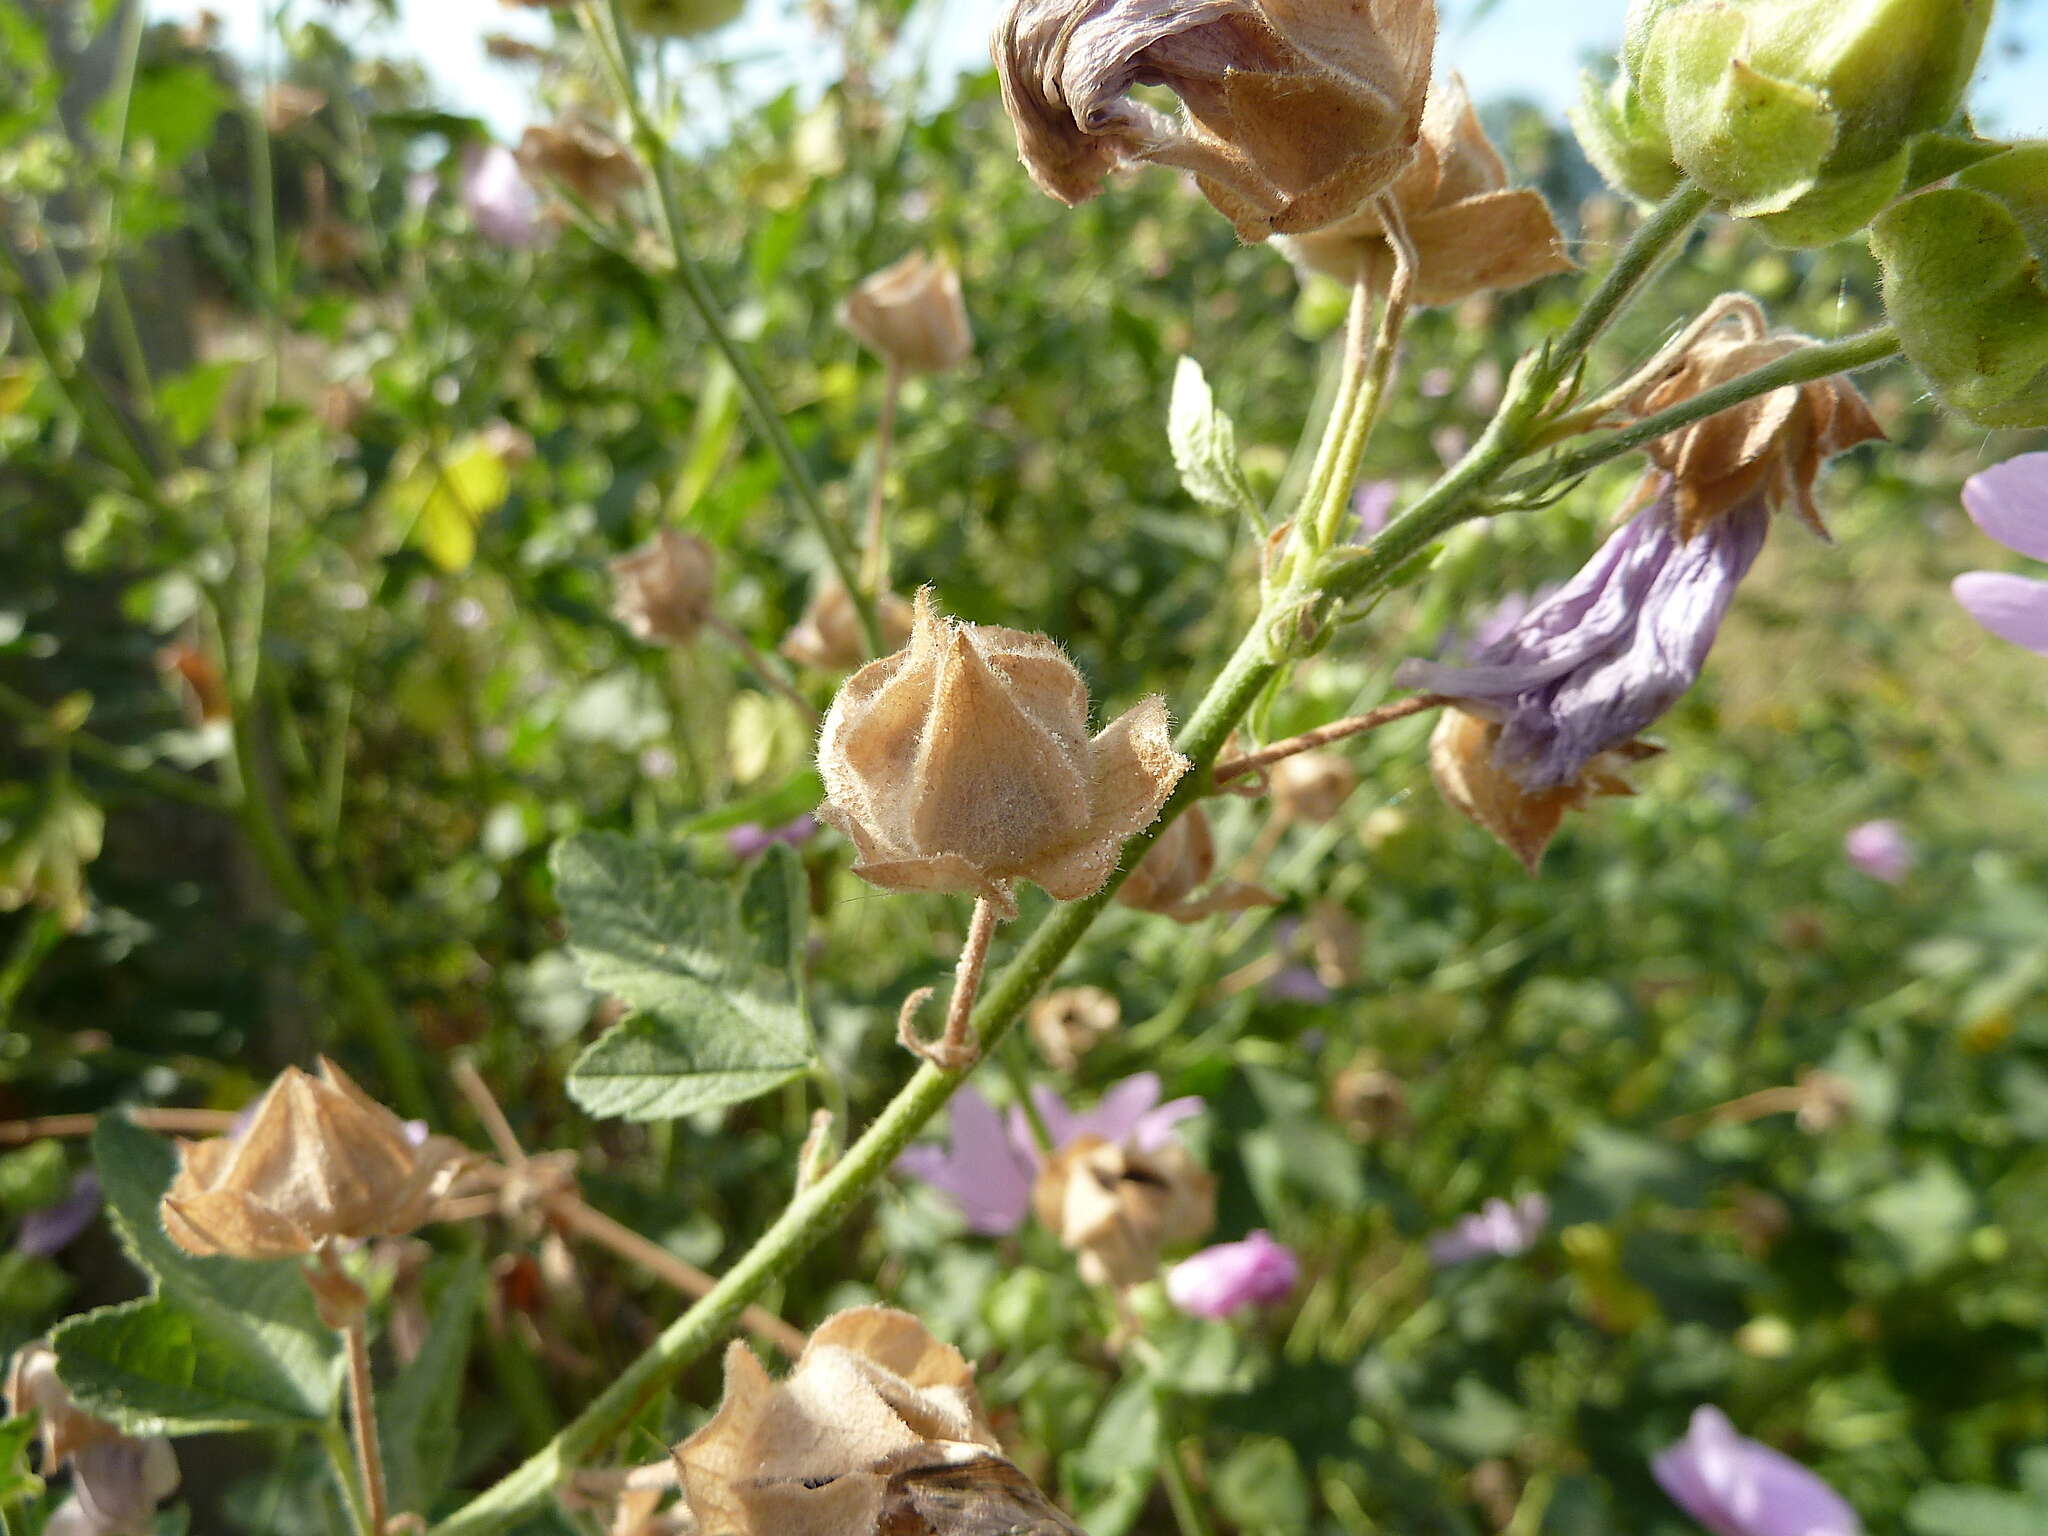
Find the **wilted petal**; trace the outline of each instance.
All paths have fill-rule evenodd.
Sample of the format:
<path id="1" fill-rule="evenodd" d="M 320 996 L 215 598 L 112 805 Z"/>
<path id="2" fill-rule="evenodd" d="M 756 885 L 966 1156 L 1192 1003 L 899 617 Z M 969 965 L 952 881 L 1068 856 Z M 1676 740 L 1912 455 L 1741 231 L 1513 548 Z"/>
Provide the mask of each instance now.
<path id="1" fill-rule="evenodd" d="M 2035 559 L 2048 561 L 2048 451 L 2022 455 L 1972 477 L 1964 486 L 1963 499 L 1966 510 L 1982 531 L 2008 548 Z"/>
<path id="2" fill-rule="evenodd" d="M 1957 577 L 1951 586 L 1954 596 L 1979 624 L 2001 639 L 2048 656 L 2048 582 L 2005 573 L 1971 572 Z"/>
<path id="3" fill-rule="evenodd" d="M 1668 478 L 1655 501 L 1608 541 L 1582 572 L 1468 668 L 1409 660 L 1396 673 L 1401 685 L 1448 695 L 1503 721 L 1496 759 L 1529 792 L 1577 785 L 1594 758 L 1631 740 L 1670 708 L 1697 680 L 1737 587 L 1763 548 L 1770 515 L 1761 498 L 1744 503 L 1687 540 L 1680 535 Z"/>

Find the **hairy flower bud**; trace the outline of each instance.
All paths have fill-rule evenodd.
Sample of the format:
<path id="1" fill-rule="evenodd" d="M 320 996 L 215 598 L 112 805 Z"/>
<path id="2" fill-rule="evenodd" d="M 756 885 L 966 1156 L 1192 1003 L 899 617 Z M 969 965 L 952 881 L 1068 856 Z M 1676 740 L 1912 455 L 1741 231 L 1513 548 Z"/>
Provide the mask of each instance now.
<path id="1" fill-rule="evenodd" d="M 820 580 L 797 624 L 785 635 L 779 647 L 782 655 L 795 663 L 822 671 L 849 672 L 868 659 L 854 602 L 845 585 L 833 575 Z M 911 630 L 911 605 L 895 593 L 885 593 L 878 602 L 877 616 L 885 647 L 897 650 L 908 640 Z"/>
<path id="2" fill-rule="evenodd" d="M 329 1240 L 403 1235 L 421 1225 L 467 1158 L 460 1144 L 439 1136 L 415 1140 L 396 1116 L 362 1092 L 333 1062 L 322 1059 L 317 1077 L 288 1067 L 259 1101 L 245 1129 L 233 1135 L 179 1143 L 180 1167 L 160 1206 L 166 1233 L 182 1248 L 195 1255 L 274 1260 L 311 1254 Z"/>
<path id="3" fill-rule="evenodd" d="M 1991 20 L 1992 0 L 1636 0 L 1630 11 L 1619 79 L 1610 87 L 1592 85 L 1574 120 L 1587 152 L 1610 181 L 1645 199 L 1665 197 L 1681 178 L 1692 178 L 1738 217 L 1758 219 L 1765 234 L 1785 244 L 1818 247 L 1859 231 L 1904 185 L 1912 139 L 1947 124 L 1960 105 Z"/>
<path id="4" fill-rule="evenodd" d="M 1861 394 L 1846 377 L 1834 377 L 1782 388 L 1723 411 L 1651 443 L 1646 450 L 1655 465 L 1672 477 L 1681 538 L 1690 539 L 1706 525 L 1760 494 L 1774 510 L 1793 509 L 1817 535 L 1828 535 L 1812 494 L 1815 480 L 1826 459 L 1884 435 Z M 1816 344 L 1810 337 L 1771 331 L 1762 308 L 1744 294 L 1723 297 L 1683 339 L 1650 367 L 1624 408 L 1633 416 L 1649 416 Z"/>
<path id="5" fill-rule="evenodd" d="M 715 1417 L 674 1451 L 696 1528 L 706 1536 L 980 1536 L 999 1531 L 1025 1536 L 1080 1536 L 1076 1529 L 1021 1472 L 1004 1459 L 975 1397 L 972 1366 L 907 1313 L 869 1306 L 841 1312 L 819 1326 L 786 1381 L 774 1383 L 745 1344 L 734 1342 L 725 1354 L 725 1396 Z"/>
<path id="6" fill-rule="evenodd" d="M 914 373 L 938 373 L 959 366 L 973 354 L 973 337 L 957 271 L 951 264 L 919 250 L 864 279 L 845 300 L 840 309 L 840 321 L 865 346 L 900 369 Z"/>
<path id="7" fill-rule="evenodd" d="M 640 181 L 640 169 L 625 148 L 607 134 L 578 119 L 566 119 L 555 124 L 529 126 L 523 133 L 515 156 L 530 181 L 556 181 L 585 202 L 605 210 Z"/>
<path id="8" fill-rule="evenodd" d="M 1021 157 L 1037 185 L 1070 206 L 1095 195 L 1108 171 L 1130 160 L 1169 165 L 1193 172 L 1203 192 L 1248 241 L 1318 229 L 1348 215 L 1390 183 L 1407 164 L 1420 134 L 1436 29 L 1434 0 L 1126 0 L 1010 0 L 992 46 L 1006 106 L 1016 128 Z M 1140 85 L 1165 85 L 1186 109 L 1179 123 L 1128 95 Z"/>
<path id="9" fill-rule="evenodd" d="M 1027 1014 L 1027 1031 L 1050 1066 L 1059 1071 L 1071 1073 L 1088 1050 L 1116 1029 L 1122 1018 L 1121 1006 L 1114 994 L 1096 986 L 1062 988 L 1046 994 L 1032 1005 Z"/>
<path id="10" fill-rule="evenodd" d="M 1167 916 L 1180 923 L 1192 923 L 1217 912 L 1236 911 L 1277 904 L 1277 899 L 1259 888 L 1226 882 L 1204 891 L 1218 863 L 1213 833 L 1204 807 L 1196 803 L 1165 829 L 1118 889 L 1115 900 L 1136 910 Z"/>
<path id="11" fill-rule="evenodd" d="M 1495 837 L 1533 876 L 1568 812 L 1583 808 L 1598 796 L 1632 796 L 1635 792 L 1621 772 L 1629 761 L 1654 754 L 1655 750 L 1635 742 L 1597 755 L 1567 784 L 1530 791 L 1497 758 L 1502 725 L 1461 709 L 1446 709 L 1430 741 L 1430 766 L 1436 786 L 1447 803 Z"/>
<path id="12" fill-rule="evenodd" d="M 823 724 L 818 759 L 828 796 L 818 815 L 855 842 L 855 873 L 883 888 L 966 893 L 991 900 L 1004 915 L 1014 915 L 1013 884 L 1028 879 L 1060 901 L 1085 899 L 1109 879 L 1124 840 L 1151 822 L 1189 764 L 1171 745 L 1163 700 L 1149 697 L 1089 738 L 1087 686 L 1059 648 L 1043 635 L 941 619 L 927 590 L 919 592 L 908 647 L 861 669 L 843 685 Z"/>
<path id="13" fill-rule="evenodd" d="M 1079 1272 L 1088 1283 L 1121 1287 L 1143 1282 L 1156 1274 L 1162 1250 L 1195 1242 L 1213 1226 L 1215 1212 L 1215 1182 L 1177 1140 L 1168 1140 L 1150 1151 L 1089 1133 L 1067 1143 L 1042 1166 L 1033 1189 L 1033 1206 L 1039 1220 L 1078 1258 Z"/>
<path id="14" fill-rule="evenodd" d="M 1309 751 L 1290 756 L 1273 765 L 1268 774 L 1269 792 L 1278 813 L 1288 821 L 1328 822 L 1338 814 L 1358 785 L 1358 774 L 1344 757 L 1327 751 Z"/>
<path id="15" fill-rule="evenodd" d="M 715 554 L 705 540 L 665 527 L 644 545 L 608 563 L 614 585 L 613 614 L 640 641 L 686 644 L 695 639 L 711 611 L 715 590 Z"/>
<path id="16" fill-rule="evenodd" d="M 1431 87 L 1415 157 L 1388 189 L 1417 257 L 1412 302 L 1426 306 L 1449 305 L 1480 291 L 1518 288 L 1573 268 L 1554 219 L 1540 192 L 1508 188 L 1508 169 L 1482 128 L 1461 79 L 1450 74 Z M 1321 229 L 1289 238 L 1287 252 L 1300 265 L 1350 284 L 1362 274 L 1377 291 L 1386 292 L 1394 276 L 1394 255 L 1380 211 L 1369 205 Z"/>
<path id="17" fill-rule="evenodd" d="M 2020 144 L 1957 175 L 1951 185 L 1920 193 L 1888 209 L 1874 224 L 1870 243 L 1883 269 L 1884 306 L 1907 354 L 1945 404 L 1977 425 L 1996 428 L 2048 427 L 2048 141 Z"/>

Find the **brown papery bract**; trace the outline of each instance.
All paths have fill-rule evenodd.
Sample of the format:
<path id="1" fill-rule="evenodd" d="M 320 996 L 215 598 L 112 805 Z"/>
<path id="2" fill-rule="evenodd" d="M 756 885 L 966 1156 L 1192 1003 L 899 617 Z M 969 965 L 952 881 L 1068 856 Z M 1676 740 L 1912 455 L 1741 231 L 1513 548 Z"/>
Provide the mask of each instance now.
<path id="1" fill-rule="evenodd" d="M 37 1420 L 43 1473 L 51 1475 L 77 1451 L 91 1445 L 114 1442 L 122 1438 L 118 1428 L 79 1409 L 57 1375 L 55 1351 L 46 1343 L 33 1342 L 22 1347 L 13 1357 L 4 1385 L 8 1417 L 34 1416 Z"/>
<path id="2" fill-rule="evenodd" d="M 1056 645 L 1043 635 L 942 619 L 926 589 L 917 597 L 911 641 L 904 650 L 863 667 L 841 688 L 822 727 L 818 761 L 828 797 L 817 814 L 856 844 L 855 874 L 882 888 L 962 893 L 988 899 L 1003 916 L 1014 915 L 1013 883 L 1028 879 L 1060 901 L 1080 900 L 1100 889 L 1114 868 L 1123 841 L 1152 821 L 1189 765 L 1172 747 L 1163 700 L 1147 698 L 1090 738 L 1086 684 Z"/>
<path id="3" fill-rule="evenodd" d="M 1278 899 L 1262 889 L 1227 881 L 1205 890 L 1215 870 L 1217 859 L 1213 833 L 1205 808 L 1198 804 L 1191 807 L 1162 832 L 1116 892 L 1116 901 L 1137 910 L 1165 916 L 1182 923 L 1191 923 L 1214 914 L 1277 904 Z"/>
<path id="4" fill-rule="evenodd" d="M 1551 211 L 1539 191 L 1509 188 L 1507 167 L 1483 130 L 1461 80 L 1454 75 L 1440 78 L 1431 89 L 1417 154 L 1388 190 L 1417 257 L 1411 301 L 1422 306 L 1451 305 L 1479 292 L 1514 289 L 1574 269 Z M 1349 283 L 1363 276 L 1377 291 L 1387 292 L 1394 279 L 1395 257 L 1380 210 L 1370 205 L 1322 229 L 1290 238 L 1287 251 L 1300 265 Z"/>
<path id="5" fill-rule="evenodd" d="M 1493 835 L 1533 874 L 1567 814 L 1602 796 L 1628 797 L 1636 793 L 1622 773 L 1628 764 L 1658 754 L 1659 748 L 1637 741 L 1595 757 L 1576 783 L 1532 793 L 1496 762 L 1495 751 L 1502 726 L 1477 714 L 1455 708 L 1446 708 L 1430 740 L 1430 766 L 1437 788 L 1448 803 Z"/>
<path id="6" fill-rule="evenodd" d="M 1756 495 L 1763 495 L 1775 511 L 1792 510 L 1823 539 L 1829 535 L 1812 493 L 1820 467 L 1832 456 L 1885 435 L 1857 387 L 1840 376 L 1773 390 L 1650 443 L 1647 451 L 1656 466 L 1674 478 L 1680 533 L 1689 539 L 1709 522 Z M 1629 418 L 1651 415 L 1817 344 L 1811 337 L 1771 330 L 1761 306 L 1747 295 L 1725 295 L 1645 372 L 1623 407 Z"/>
<path id="7" fill-rule="evenodd" d="M 1357 787 L 1358 775 L 1346 759 L 1328 751 L 1307 751 L 1279 761 L 1268 772 L 1268 788 L 1276 810 L 1289 821 L 1327 822 L 1335 817 Z"/>
<path id="8" fill-rule="evenodd" d="M 333 1240 L 399 1236 L 426 1222 L 436 1202 L 470 1159 L 465 1149 L 448 1138 L 432 1136 L 416 1140 L 393 1113 L 364 1094 L 333 1062 L 322 1059 L 317 1077 L 288 1067 L 265 1093 L 242 1132 L 209 1140 L 179 1142 L 179 1169 L 160 1206 L 166 1234 L 188 1253 L 256 1260 L 306 1256 Z"/>
<path id="9" fill-rule="evenodd" d="M 921 252 L 915 252 L 864 279 L 842 303 L 840 321 L 869 349 L 908 373 L 937 373 L 959 366 L 973 354 L 973 337 L 957 272 L 950 263 Z"/>
<path id="10" fill-rule="evenodd" d="M 840 1312 L 818 1327 L 786 1381 L 774 1383 L 747 1346 L 736 1342 L 727 1350 L 725 1396 L 715 1417 L 674 1452 L 700 1536 L 1071 1536 L 1079 1532 L 1005 1459 L 976 1399 L 971 1365 L 907 1314 L 878 1306 Z"/>
<path id="11" fill-rule="evenodd" d="M 1420 135 L 1436 31 L 1432 0 L 1012 0 L 995 31 L 993 54 L 1024 164 L 1039 187 L 1071 206 L 1095 195 L 1109 171 L 1130 161 L 1169 165 L 1194 173 L 1202 191 L 1249 241 L 1322 228 L 1349 215 L 1390 184 L 1409 162 Z M 1185 112 L 1178 122 L 1129 96 L 1140 85 L 1164 85 L 1180 98 Z"/>
<path id="12" fill-rule="evenodd" d="M 1215 1181 L 1176 1140 L 1151 1153 L 1086 1134 L 1063 1147 L 1042 1165 L 1033 1189 L 1033 1206 L 1039 1220 L 1077 1257 L 1079 1273 L 1088 1283 L 1120 1287 L 1141 1283 L 1156 1274 L 1163 1250 L 1195 1242 L 1209 1231 L 1215 1220 Z"/>
<path id="13" fill-rule="evenodd" d="M 1025 1019 L 1029 1035 L 1050 1066 L 1059 1071 L 1072 1072 L 1082 1056 L 1116 1029 L 1122 1018 L 1121 1004 L 1115 995 L 1097 986 L 1081 986 L 1056 989 L 1033 1002 Z"/>
<path id="14" fill-rule="evenodd" d="M 535 125 L 525 128 L 515 154 L 523 170 L 536 182 L 556 181 L 577 197 L 599 209 L 608 209 L 640 180 L 640 170 L 630 153 L 615 140 L 590 124 L 571 117 L 550 125 Z"/>

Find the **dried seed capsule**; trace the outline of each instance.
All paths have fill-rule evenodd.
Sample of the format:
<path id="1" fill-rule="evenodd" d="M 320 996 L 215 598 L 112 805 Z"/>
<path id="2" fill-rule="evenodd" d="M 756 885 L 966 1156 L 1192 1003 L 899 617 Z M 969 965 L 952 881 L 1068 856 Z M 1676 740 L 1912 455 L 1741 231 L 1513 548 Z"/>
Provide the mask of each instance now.
<path id="1" fill-rule="evenodd" d="M 1013 884 L 1028 879 L 1059 900 L 1080 900 L 1099 889 L 1113 870 L 1123 841 L 1152 821 L 1189 764 L 1171 746 L 1164 703 L 1147 698 L 1090 739 L 1086 685 L 1055 644 L 1044 636 L 941 619 L 927 590 L 918 594 L 910 643 L 904 650 L 864 667 L 844 684 L 823 724 L 818 760 L 828 795 L 819 817 L 851 838 L 858 852 L 855 873 L 883 888 L 964 893 L 987 898 L 1006 916 L 1014 913 Z"/>
<path id="2" fill-rule="evenodd" d="M 180 1167 L 160 1206 L 166 1232 L 179 1246 L 194 1255 L 276 1260 L 310 1254 L 330 1240 L 402 1235 L 422 1225 L 468 1156 L 460 1144 L 438 1135 L 416 1140 L 394 1114 L 364 1094 L 337 1066 L 323 1058 L 316 1077 L 288 1067 L 259 1101 L 245 1129 L 233 1135 L 179 1143 Z"/>
<path id="3" fill-rule="evenodd" d="M 1205 809 L 1199 803 L 1191 806 L 1160 835 L 1117 891 L 1116 901 L 1138 910 L 1167 916 L 1178 922 L 1191 923 L 1218 912 L 1235 911 L 1276 904 L 1278 899 L 1258 888 L 1226 881 L 1205 891 L 1217 863 L 1213 834 Z"/>
<path id="4" fill-rule="evenodd" d="M 937 373 L 959 366 L 973 354 L 973 338 L 957 272 L 949 262 L 919 251 L 863 279 L 843 303 L 839 319 L 870 350 L 909 373 Z"/>
<path id="5" fill-rule="evenodd" d="M 1210 1230 L 1215 1218 L 1215 1181 L 1175 1139 L 1147 1152 L 1091 1134 L 1070 1141 L 1042 1165 L 1032 1195 L 1037 1218 L 1077 1255 L 1079 1272 L 1089 1283 L 1123 1287 L 1150 1279 L 1157 1271 L 1162 1250 L 1194 1242 Z"/>
<path id="6" fill-rule="evenodd" d="M 1325 751 L 1307 751 L 1281 760 L 1268 771 L 1268 788 L 1278 814 L 1290 821 L 1326 822 L 1336 817 L 1357 786 L 1359 776 L 1344 757 Z"/>
<path id="7" fill-rule="evenodd" d="M 1077 1536 L 1078 1531 L 1015 1466 L 1003 1459 L 975 1395 L 972 1366 L 910 1315 L 878 1306 L 841 1311 L 818 1328 L 786 1381 L 773 1383 L 746 1345 L 736 1342 L 727 1350 L 725 1396 L 715 1417 L 674 1451 L 688 1503 L 703 1536 Z"/>
<path id="8" fill-rule="evenodd" d="M 1122 1017 L 1120 1002 L 1114 995 L 1096 986 L 1060 988 L 1043 996 L 1031 1006 L 1026 1018 L 1028 1033 L 1050 1066 L 1059 1071 L 1072 1072 L 1084 1054 L 1116 1028 Z"/>
<path id="9" fill-rule="evenodd" d="M 715 589 L 715 554 L 705 540 L 665 527 L 649 542 L 608 564 L 614 583 L 613 614 L 638 640 L 687 644 L 695 639 L 711 612 Z"/>
<path id="10" fill-rule="evenodd" d="M 780 643 L 781 654 L 795 663 L 824 671 L 848 672 L 860 666 L 867 658 L 855 605 L 844 583 L 833 576 L 819 581 L 801 617 Z M 887 592 L 879 601 L 877 615 L 885 647 L 900 648 L 908 639 L 911 631 L 911 607 L 900 596 Z"/>
<path id="11" fill-rule="evenodd" d="M 638 165 L 624 147 L 599 129 L 571 117 L 554 124 L 529 126 L 523 133 L 515 156 L 532 183 L 556 181 L 587 203 L 601 209 L 609 208 L 641 180 Z"/>

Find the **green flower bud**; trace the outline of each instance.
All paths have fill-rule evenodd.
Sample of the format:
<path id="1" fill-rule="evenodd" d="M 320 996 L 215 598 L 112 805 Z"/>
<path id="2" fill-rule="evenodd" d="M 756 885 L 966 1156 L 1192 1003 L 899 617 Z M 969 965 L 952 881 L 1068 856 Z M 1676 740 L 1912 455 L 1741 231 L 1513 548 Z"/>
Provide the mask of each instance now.
<path id="1" fill-rule="evenodd" d="M 2017 145 L 1960 173 L 1950 185 L 1917 194 L 1888 209 L 1873 226 L 1870 243 L 1883 268 L 1885 307 L 1907 353 L 1945 404 L 1980 426 L 2018 428 L 2048 426 L 2048 141 Z"/>
<path id="2" fill-rule="evenodd" d="M 1790 246 L 1819 246 L 1841 239 L 1864 227 L 1904 186 L 1912 139 L 1951 122 L 1983 46 L 1994 0 L 1637 0 L 1630 13 L 1620 76 L 1610 86 L 1592 82 L 1573 120 L 1586 151 L 1610 181 L 1642 199 L 1657 200 L 1690 177 L 1735 216 L 1756 220 L 1771 239 Z"/>

